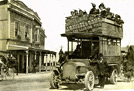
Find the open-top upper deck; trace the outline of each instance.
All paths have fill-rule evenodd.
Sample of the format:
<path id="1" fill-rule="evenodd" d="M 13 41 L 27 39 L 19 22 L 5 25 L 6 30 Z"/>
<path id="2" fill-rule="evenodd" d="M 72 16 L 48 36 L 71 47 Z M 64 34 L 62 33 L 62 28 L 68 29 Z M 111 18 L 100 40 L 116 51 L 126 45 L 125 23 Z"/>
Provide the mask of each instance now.
<path id="1" fill-rule="evenodd" d="M 120 16 L 117 14 L 115 15 L 109 11 L 109 8 L 105 8 L 102 10 L 96 9 L 93 5 L 93 7 L 88 15 L 86 12 L 86 11 L 79 10 L 79 13 L 77 10 L 71 11 L 71 16 L 67 17 L 66 18 L 66 23 L 65 27 L 66 27 L 65 35 L 71 34 L 73 33 L 77 33 L 81 34 L 86 33 L 92 35 L 90 34 L 105 36 L 113 37 L 122 39 L 123 37 L 123 23 L 124 23 Z M 97 11 L 99 12 L 96 12 Z"/>

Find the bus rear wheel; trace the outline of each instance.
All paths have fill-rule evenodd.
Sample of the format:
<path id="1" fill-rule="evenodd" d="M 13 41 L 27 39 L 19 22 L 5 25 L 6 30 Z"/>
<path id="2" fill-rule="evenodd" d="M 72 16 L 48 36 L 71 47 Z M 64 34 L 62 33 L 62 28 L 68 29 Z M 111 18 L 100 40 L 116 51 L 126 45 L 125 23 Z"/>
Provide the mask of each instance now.
<path id="1" fill-rule="evenodd" d="M 115 84 L 117 83 L 117 78 L 118 74 L 117 69 L 114 69 L 112 72 L 111 76 L 110 77 L 110 83 Z"/>

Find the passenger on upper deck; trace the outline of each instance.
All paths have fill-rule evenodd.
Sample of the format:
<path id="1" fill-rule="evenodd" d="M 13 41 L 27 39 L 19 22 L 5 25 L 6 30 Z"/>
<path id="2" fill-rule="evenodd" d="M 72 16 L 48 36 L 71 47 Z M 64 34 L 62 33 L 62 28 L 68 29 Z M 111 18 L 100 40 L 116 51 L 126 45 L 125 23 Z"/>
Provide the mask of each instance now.
<path id="1" fill-rule="evenodd" d="M 90 10 L 89 15 L 93 16 L 97 16 L 99 13 L 99 9 L 96 9 L 96 5 L 93 3 L 91 3 L 93 8 Z"/>
<path id="2" fill-rule="evenodd" d="M 114 13 L 110 12 L 110 8 L 106 8 L 106 18 L 113 20 L 114 16 Z"/>
<path id="3" fill-rule="evenodd" d="M 106 16 L 106 9 L 103 3 L 102 2 L 99 6 L 99 8 L 101 11 L 101 17 L 105 18 Z"/>
<path id="4" fill-rule="evenodd" d="M 121 18 L 121 16 L 117 14 L 116 13 L 114 20 L 119 24 L 123 24 L 124 22 Z"/>

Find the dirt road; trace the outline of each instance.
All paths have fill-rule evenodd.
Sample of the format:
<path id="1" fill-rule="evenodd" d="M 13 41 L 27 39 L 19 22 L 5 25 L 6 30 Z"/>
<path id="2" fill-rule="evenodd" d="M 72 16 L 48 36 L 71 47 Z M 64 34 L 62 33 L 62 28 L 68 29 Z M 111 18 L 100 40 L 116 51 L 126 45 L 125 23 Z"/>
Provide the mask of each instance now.
<path id="1" fill-rule="evenodd" d="M 66 86 L 62 86 L 58 89 L 50 89 L 49 81 L 50 73 L 35 73 L 31 74 L 20 74 L 17 76 L 16 76 L 14 80 L 8 80 L 0 81 L 0 91 L 83 91 L 84 89 L 84 85 L 82 86 L 83 85 L 76 86 L 78 85 L 73 85 L 69 86 L 69 88 Z M 129 91 L 127 90 L 125 89 L 131 89 L 130 91 L 134 91 L 134 81 L 130 81 L 132 82 L 118 82 L 116 85 L 108 84 L 105 85 L 104 89 L 96 88 L 95 87 L 93 91 L 112 91 L 110 90 L 114 91 L 112 90 L 116 91 L 118 90 L 125 91 Z"/>

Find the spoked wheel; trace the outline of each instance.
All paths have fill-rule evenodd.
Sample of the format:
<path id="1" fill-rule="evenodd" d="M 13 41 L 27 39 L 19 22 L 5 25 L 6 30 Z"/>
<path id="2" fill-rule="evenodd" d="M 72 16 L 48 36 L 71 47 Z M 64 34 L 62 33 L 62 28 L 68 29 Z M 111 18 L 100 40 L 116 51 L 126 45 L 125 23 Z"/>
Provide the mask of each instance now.
<path id="1" fill-rule="evenodd" d="M 112 72 L 110 79 L 110 83 L 115 84 L 117 83 L 117 79 L 118 75 L 117 69 L 114 69 Z"/>
<path id="2" fill-rule="evenodd" d="M 8 79 L 13 80 L 15 76 L 14 71 L 12 68 L 9 68 L 6 74 L 7 81 L 8 80 L 10 80 Z"/>
<path id="3" fill-rule="evenodd" d="M 88 91 L 89 91 L 93 90 L 94 86 L 94 79 L 95 81 L 94 73 L 92 71 L 88 71 L 86 75 L 85 76 L 85 86 Z"/>
<path id="4" fill-rule="evenodd" d="M 59 82 L 58 75 L 54 72 L 52 72 L 51 75 L 50 81 L 50 85 L 52 89 L 58 89 L 59 87 Z"/>

